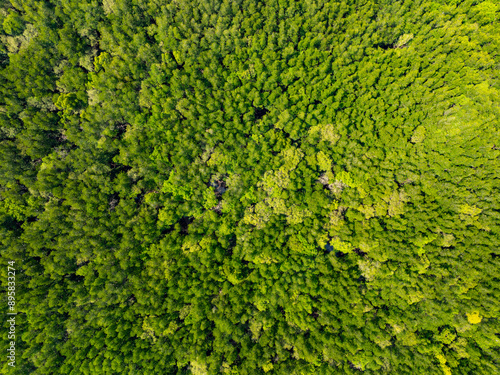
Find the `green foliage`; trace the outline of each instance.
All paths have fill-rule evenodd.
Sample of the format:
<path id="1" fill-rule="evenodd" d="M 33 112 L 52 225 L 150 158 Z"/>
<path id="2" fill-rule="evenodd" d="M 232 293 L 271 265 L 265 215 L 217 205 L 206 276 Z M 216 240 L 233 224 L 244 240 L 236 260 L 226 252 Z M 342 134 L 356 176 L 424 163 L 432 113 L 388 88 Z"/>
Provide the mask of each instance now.
<path id="1" fill-rule="evenodd" d="M 4 18 L 3 19 L 3 29 L 6 34 L 14 35 L 18 35 L 21 34 L 24 29 L 24 21 L 22 17 L 16 12 L 12 10 L 10 10 L 8 15 Z"/>
<path id="2" fill-rule="evenodd" d="M 499 5 L 494 1 L 254 1 L 163 1 L 109 0 L 95 2 L 13 0 L 0 6 L 0 86 L 0 239 L 2 264 L 16 261 L 16 368 L 2 362 L 1 373 L 39 374 L 499 374 L 499 332 L 500 164 Z M 0 284 L 5 296 L 8 290 L 6 266 Z M 0 349 L 5 353 L 9 342 L 3 339 Z"/>

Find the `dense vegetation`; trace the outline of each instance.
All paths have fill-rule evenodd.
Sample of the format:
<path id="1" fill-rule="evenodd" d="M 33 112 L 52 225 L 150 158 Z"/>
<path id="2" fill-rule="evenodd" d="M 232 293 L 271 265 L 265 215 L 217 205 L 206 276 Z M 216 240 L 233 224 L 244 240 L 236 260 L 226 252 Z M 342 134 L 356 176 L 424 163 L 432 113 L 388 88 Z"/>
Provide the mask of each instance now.
<path id="1" fill-rule="evenodd" d="M 500 7 L 497 1 L 449 1 L 196 0 L 9 0 L 0 9 L 0 101 L 0 220 L 2 292 L 1 312 L 6 311 L 6 262 L 17 262 L 17 364 L 13 370 L 2 358 L 2 373 L 23 374 L 455 374 L 491 375 L 500 372 L 499 278 L 500 218 Z M 0 350 L 6 354 L 8 324 L 4 318 Z"/>

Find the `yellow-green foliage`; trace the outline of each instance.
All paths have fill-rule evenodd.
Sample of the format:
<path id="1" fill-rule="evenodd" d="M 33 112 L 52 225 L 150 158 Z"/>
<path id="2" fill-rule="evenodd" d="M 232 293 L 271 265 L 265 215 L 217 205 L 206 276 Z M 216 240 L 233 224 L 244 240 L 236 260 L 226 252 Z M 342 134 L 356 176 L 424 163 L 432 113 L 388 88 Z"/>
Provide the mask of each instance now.
<path id="1" fill-rule="evenodd" d="M 351 252 L 353 248 L 351 244 L 348 242 L 341 241 L 338 237 L 336 237 L 331 240 L 331 244 L 335 250 L 342 252 L 347 253 Z"/>
<path id="2" fill-rule="evenodd" d="M 426 131 L 425 127 L 421 126 L 418 126 L 415 130 L 411 138 L 411 142 L 416 143 L 420 143 L 425 139 Z"/>
<path id="3" fill-rule="evenodd" d="M 467 204 L 465 204 L 460 206 L 459 211 L 462 215 L 476 216 L 483 211 L 479 208 L 475 206 L 470 206 Z"/>
<path id="4" fill-rule="evenodd" d="M 330 158 L 329 159 L 323 151 L 320 151 L 317 155 L 317 160 L 319 168 L 323 171 L 327 171 L 330 170 L 332 162 Z"/>
<path id="5" fill-rule="evenodd" d="M 405 34 L 400 36 L 396 44 L 395 45 L 396 48 L 401 48 L 407 45 L 409 41 L 411 41 L 414 37 L 414 35 L 412 34 Z"/>
<path id="6" fill-rule="evenodd" d="M 335 128 L 333 124 L 317 124 L 319 125 L 312 126 L 309 130 L 309 135 L 312 141 L 317 139 L 328 142 L 334 145 L 341 137 L 336 133 Z"/>
<path id="7" fill-rule="evenodd" d="M 208 189 L 203 192 L 204 201 L 203 206 L 207 209 L 213 208 L 213 207 L 217 205 L 217 199 L 213 190 L 212 189 Z"/>
<path id="8" fill-rule="evenodd" d="M 475 312 L 467 313 L 467 318 L 470 324 L 479 324 L 482 320 L 482 318 L 477 311 L 473 311 Z"/>

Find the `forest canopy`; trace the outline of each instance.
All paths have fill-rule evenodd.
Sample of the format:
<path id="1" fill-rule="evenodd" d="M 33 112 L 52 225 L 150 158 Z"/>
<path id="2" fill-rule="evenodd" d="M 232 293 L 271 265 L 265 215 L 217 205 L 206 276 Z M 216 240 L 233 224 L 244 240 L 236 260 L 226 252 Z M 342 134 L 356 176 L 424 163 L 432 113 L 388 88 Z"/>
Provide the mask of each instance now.
<path id="1" fill-rule="evenodd" d="M 2 320 L 1 374 L 225 374 L 240 375 L 401 374 L 490 375 L 500 373 L 500 69 L 500 5 L 497 1 L 455 0 L 374 1 L 270 0 L 8 0 L 0 5 L 0 170 L 1 312 L 7 312 L 7 262 L 16 262 L 16 367 L 4 361 L 9 346 L 7 318 Z"/>

